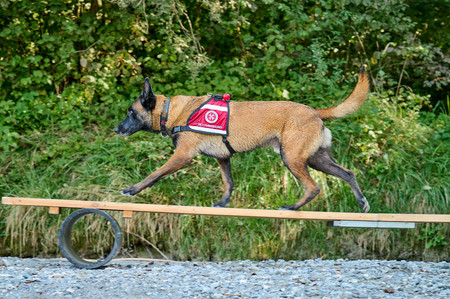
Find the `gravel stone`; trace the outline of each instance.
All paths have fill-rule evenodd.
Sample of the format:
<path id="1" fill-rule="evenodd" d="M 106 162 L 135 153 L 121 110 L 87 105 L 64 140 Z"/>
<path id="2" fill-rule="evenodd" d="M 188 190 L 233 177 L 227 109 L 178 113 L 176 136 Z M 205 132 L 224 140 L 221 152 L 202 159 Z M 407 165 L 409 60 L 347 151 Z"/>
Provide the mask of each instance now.
<path id="1" fill-rule="evenodd" d="M 106 298 L 228 298 L 232 297 L 245 298 L 427 298 L 450 298 L 450 268 L 448 262 L 433 263 L 427 262 L 390 261 L 374 260 L 334 260 L 276 261 L 188 262 L 175 262 L 114 260 L 104 268 L 91 270 L 77 268 L 64 259 L 23 259 L 3 256 L 0 260 L 0 298 Z"/>

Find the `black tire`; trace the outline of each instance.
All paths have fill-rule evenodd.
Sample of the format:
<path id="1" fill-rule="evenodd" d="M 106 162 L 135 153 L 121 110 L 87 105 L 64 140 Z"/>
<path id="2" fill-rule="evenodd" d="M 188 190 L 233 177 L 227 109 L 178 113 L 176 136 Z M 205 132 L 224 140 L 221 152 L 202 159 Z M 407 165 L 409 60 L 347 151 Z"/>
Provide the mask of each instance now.
<path id="1" fill-rule="evenodd" d="M 103 211 L 95 209 L 80 209 L 69 215 L 62 224 L 59 233 L 59 245 L 62 255 L 70 261 L 75 266 L 79 268 L 95 269 L 104 266 L 114 258 L 121 247 L 122 239 L 122 233 L 118 224 L 114 218 L 107 213 Z M 113 229 L 115 237 L 113 248 L 109 254 L 105 259 L 93 262 L 83 259 L 73 248 L 71 242 L 71 234 L 73 225 L 82 217 L 89 214 L 97 214 L 102 216 L 108 220 Z"/>

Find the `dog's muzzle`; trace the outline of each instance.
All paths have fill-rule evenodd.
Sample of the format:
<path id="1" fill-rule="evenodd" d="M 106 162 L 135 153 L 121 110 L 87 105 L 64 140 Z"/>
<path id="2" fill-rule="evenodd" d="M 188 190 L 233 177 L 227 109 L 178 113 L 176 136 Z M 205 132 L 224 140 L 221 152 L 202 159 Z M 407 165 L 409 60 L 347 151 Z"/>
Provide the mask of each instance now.
<path id="1" fill-rule="evenodd" d="M 132 135 L 126 132 L 123 132 L 119 127 L 118 125 L 114 130 L 115 132 L 116 133 L 122 136 L 127 136 Z"/>

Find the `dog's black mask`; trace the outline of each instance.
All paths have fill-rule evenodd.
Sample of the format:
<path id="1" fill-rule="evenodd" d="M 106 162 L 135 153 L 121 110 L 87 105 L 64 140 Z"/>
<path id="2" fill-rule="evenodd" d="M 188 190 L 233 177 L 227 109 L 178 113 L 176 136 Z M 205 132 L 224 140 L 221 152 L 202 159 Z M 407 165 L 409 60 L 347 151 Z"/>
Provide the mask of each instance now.
<path id="1" fill-rule="evenodd" d="M 148 78 L 145 78 L 143 90 L 140 96 L 133 103 L 128 109 L 128 113 L 126 118 L 115 128 L 115 132 L 123 136 L 129 136 L 141 130 L 153 132 L 152 127 L 152 121 L 151 112 L 154 108 L 156 103 L 156 99 L 153 93 L 151 85 Z"/>

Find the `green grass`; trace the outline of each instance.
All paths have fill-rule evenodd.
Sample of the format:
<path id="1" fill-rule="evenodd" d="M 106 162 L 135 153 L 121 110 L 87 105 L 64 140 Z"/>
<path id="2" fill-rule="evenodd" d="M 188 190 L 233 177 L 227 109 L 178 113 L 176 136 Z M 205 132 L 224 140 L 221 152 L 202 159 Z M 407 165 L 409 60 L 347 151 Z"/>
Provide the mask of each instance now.
<path id="1" fill-rule="evenodd" d="M 214 159 L 199 156 L 188 166 L 132 198 L 120 196 L 119 191 L 141 180 L 164 163 L 173 152 L 170 139 L 141 132 L 125 139 L 113 133 L 114 121 L 100 125 L 91 125 L 78 131 L 61 131 L 54 127 L 42 132 L 33 132 L 23 136 L 17 150 L 1 153 L 0 196 L 10 196 L 185 205 L 208 206 L 222 197 L 222 183 L 218 166 Z M 120 212 L 111 212 L 125 231 L 123 256 L 161 256 L 153 247 L 157 247 L 170 258 L 184 260 L 284 259 L 325 258 L 361 258 L 449 260 L 450 225 L 419 224 L 412 230 L 339 229 L 327 227 L 325 222 L 135 213 L 131 220 L 122 219 Z M 359 183 L 371 205 L 371 212 L 410 213 L 434 213 L 449 214 L 449 140 L 447 136 L 450 118 L 445 114 L 431 118 L 412 109 L 400 111 L 394 99 L 372 97 L 357 116 L 327 123 L 334 136 L 334 156 L 339 163 L 355 172 Z M 295 202 L 303 193 L 301 185 L 285 168 L 279 156 L 270 149 L 259 149 L 249 153 L 237 154 L 231 161 L 236 188 L 229 207 L 276 209 L 282 205 Z M 0 206 L 0 255 L 31 256 L 53 256 L 58 254 L 57 233 L 62 222 L 72 210 L 64 209 L 61 215 L 50 215 L 45 208 Z M 340 180 L 311 170 L 312 177 L 321 187 L 321 194 L 303 210 L 360 212 L 350 188 Z M 77 242 L 92 239 L 86 232 L 94 232 L 92 225 L 80 228 L 76 233 Z"/>

